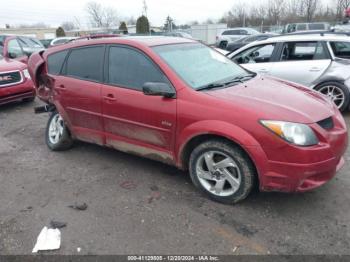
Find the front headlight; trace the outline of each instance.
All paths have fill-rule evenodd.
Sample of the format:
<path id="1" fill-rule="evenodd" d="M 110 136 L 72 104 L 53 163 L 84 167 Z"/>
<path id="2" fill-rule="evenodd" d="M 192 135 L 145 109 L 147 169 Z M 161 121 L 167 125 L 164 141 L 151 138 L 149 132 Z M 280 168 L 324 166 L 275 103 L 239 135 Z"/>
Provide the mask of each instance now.
<path id="1" fill-rule="evenodd" d="M 24 77 L 28 79 L 31 79 L 28 69 L 24 69 L 23 72 Z"/>
<path id="2" fill-rule="evenodd" d="M 310 146 L 318 144 L 319 141 L 314 132 L 308 125 L 296 123 L 277 121 L 261 120 L 260 122 L 268 129 L 283 139 L 293 144 L 301 146 Z"/>

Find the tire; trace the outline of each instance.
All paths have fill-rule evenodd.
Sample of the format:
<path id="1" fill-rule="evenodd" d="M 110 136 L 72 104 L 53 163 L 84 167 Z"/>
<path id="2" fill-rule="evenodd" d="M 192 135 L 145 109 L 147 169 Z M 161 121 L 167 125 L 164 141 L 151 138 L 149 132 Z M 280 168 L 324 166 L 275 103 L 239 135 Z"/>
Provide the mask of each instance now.
<path id="1" fill-rule="evenodd" d="M 35 97 L 32 97 L 28 98 L 24 98 L 23 101 L 27 103 L 30 103 L 34 101 L 35 99 Z"/>
<path id="2" fill-rule="evenodd" d="M 252 190 L 254 186 L 256 178 L 256 173 L 255 168 L 251 160 L 243 150 L 227 141 L 223 140 L 210 140 L 201 144 L 194 149 L 190 156 L 189 168 L 191 177 L 193 184 L 203 192 L 208 197 L 216 201 L 227 204 L 234 204 L 246 198 Z M 219 169 L 215 170 L 216 166 Z M 221 162 L 218 166 L 217 164 Z"/>
<path id="3" fill-rule="evenodd" d="M 49 148 L 53 151 L 60 151 L 67 150 L 71 148 L 73 144 L 73 140 L 70 132 L 66 126 L 63 119 L 57 111 L 53 111 L 55 112 L 52 112 L 48 121 L 46 129 L 46 143 Z"/>
<path id="4" fill-rule="evenodd" d="M 330 81 L 331 82 L 326 82 L 321 84 L 316 87 L 315 86 L 315 90 L 331 98 L 333 102 L 337 105 L 338 109 L 342 112 L 346 111 L 348 109 L 350 100 L 350 92 L 348 87 L 341 83 L 340 82 Z M 339 99 L 343 99 L 341 103 Z"/>
<path id="5" fill-rule="evenodd" d="M 226 48 L 228 44 L 228 42 L 226 41 L 221 41 L 219 45 L 219 48 L 222 49 L 226 50 Z"/>

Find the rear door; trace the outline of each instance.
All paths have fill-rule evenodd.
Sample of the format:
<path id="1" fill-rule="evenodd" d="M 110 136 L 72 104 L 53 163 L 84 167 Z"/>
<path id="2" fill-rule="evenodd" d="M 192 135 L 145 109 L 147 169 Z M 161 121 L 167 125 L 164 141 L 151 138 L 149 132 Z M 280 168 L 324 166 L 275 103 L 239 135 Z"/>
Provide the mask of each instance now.
<path id="1" fill-rule="evenodd" d="M 70 51 L 63 67 L 60 75 L 55 77 L 54 87 L 55 101 L 64 117 L 69 123 L 75 134 L 80 140 L 99 144 L 103 144 L 104 140 L 102 120 L 101 93 L 101 83 L 103 79 L 103 70 L 105 49 L 105 45 L 98 45 L 87 47 L 75 48 Z M 62 57 L 57 57 L 57 59 L 62 59 Z M 49 71 L 51 70 L 49 61 Z"/>
<path id="2" fill-rule="evenodd" d="M 276 44 L 274 43 L 267 44 L 257 45 L 244 50 L 231 58 L 231 59 L 245 68 L 251 71 L 261 74 L 270 74 L 272 66 L 274 61 L 274 57 L 276 48 Z"/>
<path id="3" fill-rule="evenodd" d="M 332 62 L 326 45 L 324 42 L 308 41 L 304 41 L 302 42 L 289 42 L 281 43 L 281 47 L 279 56 L 279 60 L 271 70 L 271 75 L 288 80 L 308 86 L 309 86 L 325 72 Z"/>
<path id="4" fill-rule="evenodd" d="M 174 137 L 176 125 L 176 99 L 166 98 L 159 96 L 147 96 L 143 94 L 142 87 L 145 82 L 162 82 L 171 85 L 169 81 L 165 75 L 155 63 L 144 53 L 137 49 L 125 46 L 118 45 L 109 47 L 109 50 L 106 61 L 105 79 L 106 83 L 102 86 L 103 119 L 107 145 L 123 151 L 132 152 L 145 156 L 167 162 L 172 161 L 173 157 L 172 153 L 174 145 Z"/>

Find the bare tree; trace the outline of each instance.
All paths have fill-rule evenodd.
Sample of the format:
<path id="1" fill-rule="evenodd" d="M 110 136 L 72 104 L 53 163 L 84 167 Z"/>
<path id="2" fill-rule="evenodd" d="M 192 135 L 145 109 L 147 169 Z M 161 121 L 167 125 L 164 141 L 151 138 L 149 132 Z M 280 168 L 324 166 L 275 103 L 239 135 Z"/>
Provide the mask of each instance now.
<path id="1" fill-rule="evenodd" d="M 76 28 L 76 27 L 74 23 L 75 22 L 68 21 L 66 21 L 62 23 L 61 26 L 65 31 L 70 31 Z"/>
<path id="2" fill-rule="evenodd" d="M 86 10 L 89 16 L 91 23 L 96 27 L 103 27 L 108 28 L 112 26 L 117 24 L 118 20 L 117 18 L 116 11 L 112 8 L 106 8 L 104 7 L 100 4 L 96 2 L 89 2 L 86 7 Z"/>
<path id="3" fill-rule="evenodd" d="M 302 8 L 304 11 L 304 16 L 307 22 L 312 22 L 318 9 L 321 7 L 321 2 L 317 0 L 302 0 L 301 2 Z"/>
<path id="4" fill-rule="evenodd" d="M 268 17 L 272 24 L 278 25 L 281 24 L 281 21 L 285 11 L 285 0 L 269 0 L 268 3 L 268 9 L 267 11 Z"/>

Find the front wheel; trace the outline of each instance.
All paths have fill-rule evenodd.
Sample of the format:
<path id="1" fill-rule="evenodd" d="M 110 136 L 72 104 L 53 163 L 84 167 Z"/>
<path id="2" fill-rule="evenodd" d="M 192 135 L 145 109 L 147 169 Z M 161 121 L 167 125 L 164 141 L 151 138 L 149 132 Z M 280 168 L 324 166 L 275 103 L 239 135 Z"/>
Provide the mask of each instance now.
<path id="1" fill-rule="evenodd" d="M 241 148 L 223 140 L 211 140 L 203 143 L 194 149 L 190 157 L 190 161 L 189 165 L 191 178 L 195 186 L 197 187 L 209 197 L 216 201 L 228 204 L 234 204 L 246 198 L 252 190 L 256 176 L 256 172 L 253 164 L 248 156 Z"/>
<path id="2" fill-rule="evenodd" d="M 347 109 L 348 109 L 350 98 L 350 92 L 348 88 L 344 84 L 337 82 L 327 82 L 322 84 L 321 84 L 315 88 L 315 90 L 325 95 L 331 99 L 341 112 L 343 112 Z"/>
<path id="3" fill-rule="evenodd" d="M 51 113 L 51 115 L 48 121 L 47 127 L 46 130 L 46 143 L 51 150 L 54 151 L 61 151 L 69 149 L 73 144 L 73 140 L 69 131 L 65 124 L 63 119 L 60 114 L 56 111 Z"/>

